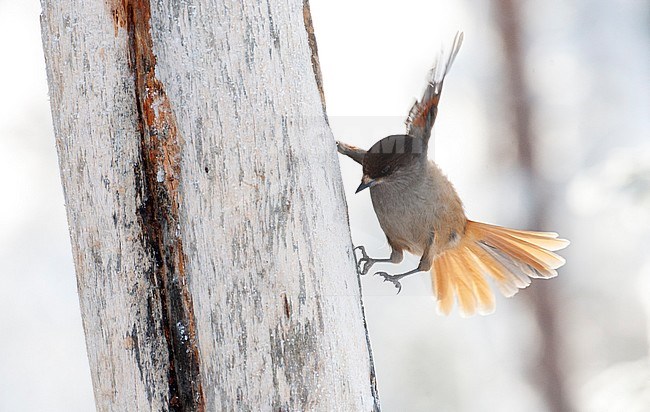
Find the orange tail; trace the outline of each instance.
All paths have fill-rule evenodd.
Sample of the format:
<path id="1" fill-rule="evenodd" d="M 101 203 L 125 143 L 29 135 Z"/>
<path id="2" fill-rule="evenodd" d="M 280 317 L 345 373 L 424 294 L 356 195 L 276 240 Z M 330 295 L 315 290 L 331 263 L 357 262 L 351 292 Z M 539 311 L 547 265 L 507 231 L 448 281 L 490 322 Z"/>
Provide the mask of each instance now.
<path id="1" fill-rule="evenodd" d="M 558 238 L 558 233 L 525 231 L 517 230 L 470 221 L 468 221 L 465 234 L 457 246 L 442 253 L 435 258 L 431 271 L 434 292 L 438 302 L 438 311 L 447 315 L 452 309 L 455 295 L 462 315 L 469 316 L 475 313 L 486 314 L 492 313 L 495 307 L 494 296 L 486 278 L 493 279 L 504 296 L 509 297 L 531 284 L 530 278 L 551 278 L 557 276 L 556 270 L 566 262 L 563 258 L 552 252 L 565 248 L 570 241 Z"/>

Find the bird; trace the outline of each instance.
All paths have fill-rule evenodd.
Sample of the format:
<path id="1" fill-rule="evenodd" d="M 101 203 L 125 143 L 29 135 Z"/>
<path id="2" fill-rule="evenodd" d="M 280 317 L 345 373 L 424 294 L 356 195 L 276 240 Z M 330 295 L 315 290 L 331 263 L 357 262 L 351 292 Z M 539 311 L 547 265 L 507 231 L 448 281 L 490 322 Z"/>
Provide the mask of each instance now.
<path id="1" fill-rule="evenodd" d="M 431 133 L 437 114 L 444 81 L 462 45 L 464 34 L 458 31 L 448 56 L 440 55 L 431 71 L 422 98 L 414 103 L 406 120 L 406 134 L 384 137 L 367 150 L 337 141 L 337 151 L 363 166 L 362 180 L 355 193 L 369 188 L 373 208 L 391 249 L 390 258 L 370 258 L 363 246 L 354 247 L 355 259 L 358 251 L 357 270 L 360 275 L 366 275 L 375 263 L 401 263 L 405 251 L 420 257 L 419 266 L 407 272 L 393 275 L 380 271 L 374 274 L 395 285 L 398 294 L 402 288 L 400 281 L 405 277 L 420 272 L 430 272 L 433 292 L 439 314 L 448 315 L 457 303 L 461 316 L 492 313 L 495 309 L 495 296 L 488 280 L 494 283 L 503 295 L 510 297 L 531 283 L 531 278 L 549 279 L 557 276 L 557 270 L 566 260 L 554 252 L 565 248 L 570 242 L 553 232 L 518 230 L 469 220 L 465 214 L 463 204 L 452 184 L 434 161 L 428 159 L 427 152 Z"/>

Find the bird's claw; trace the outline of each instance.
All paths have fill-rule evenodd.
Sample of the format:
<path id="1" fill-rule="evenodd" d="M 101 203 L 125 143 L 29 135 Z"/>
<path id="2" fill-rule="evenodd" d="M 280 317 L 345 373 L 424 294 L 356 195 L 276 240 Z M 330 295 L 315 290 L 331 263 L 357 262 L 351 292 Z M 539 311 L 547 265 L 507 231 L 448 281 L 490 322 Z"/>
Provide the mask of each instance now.
<path id="1" fill-rule="evenodd" d="M 360 258 L 356 260 L 356 270 L 359 275 L 363 275 L 367 274 L 369 270 L 372 266 L 374 264 L 374 260 L 368 256 L 365 250 L 365 246 L 358 246 L 353 249 L 353 251 L 355 254 L 355 260 L 356 258 L 356 250 L 359 249 L 362 254 Z"/>
<path id="2" fill-rule="evenodd" d="M 356 257 L 356 250 L 359 249 L 361 251 L 362 255 L 362 257 L 368 258 L 368 256 L 365 251 L 365 247 L 363 246 L 358 246 L 354 247 L 353 251 L 355 254 Z"/>
<path id="3" fill-rule="evenodd" d="M 385 272 L 377 272 L 373 275 L 378 275 L 384 278 L 384 282 L 388 281 L 392 283 L 398 289 L 397 294 L 401 293 L 402 287 L 398 277 L 389 274 Z"/>

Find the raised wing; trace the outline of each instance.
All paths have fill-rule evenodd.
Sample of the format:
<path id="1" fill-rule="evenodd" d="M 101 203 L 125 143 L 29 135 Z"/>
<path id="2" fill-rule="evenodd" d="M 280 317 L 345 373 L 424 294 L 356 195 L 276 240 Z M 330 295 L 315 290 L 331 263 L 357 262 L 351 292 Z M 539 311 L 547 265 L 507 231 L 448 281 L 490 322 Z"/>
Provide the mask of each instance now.
<path id="1" fill-rule="evenodd" d="M 406 120 L 407 134 L 415 137 L 419 137 L 425 140 L 425 144 L 427 144 L 436 118 L 444 80 L 462 44 L 463 38 L 463 32 L 458 32 L 455 37 L 451 51 L 446 61 L 443 62 L 443 54 L 440 55 L 430 73 L 430 79 L 426 89 L 420 101 L 416 101 L 412 107 Z"/>

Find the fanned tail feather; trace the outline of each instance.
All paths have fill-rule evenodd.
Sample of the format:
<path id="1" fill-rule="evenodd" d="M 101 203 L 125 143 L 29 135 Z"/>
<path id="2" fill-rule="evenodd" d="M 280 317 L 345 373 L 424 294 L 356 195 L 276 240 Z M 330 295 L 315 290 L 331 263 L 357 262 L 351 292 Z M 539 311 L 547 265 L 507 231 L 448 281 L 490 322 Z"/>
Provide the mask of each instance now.
<path id="1" fill-rule="evenodd" d="M 527 287 L 533 278 L 551 278 L 557 276 L 556 270 L 564 264 L 565 260 L 553 252 L 568 246 L 569 241 L 558 238 L 558 233 L 515 230 L 468 220 L 465 233 L 458 245 L 439 254 L 434 260 L 431 271 L 434 290 L 438 303 L 438 311 L 444 314 L 449 314 L 456 299 L 462 316 L 470 316 L 476 313 L 483 314 L 493 313 L 495 306 L 494 296 L 486 279 L 493 279 L 501 293 L 507 297 L 513 296 L 520 289 Z"/>

